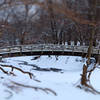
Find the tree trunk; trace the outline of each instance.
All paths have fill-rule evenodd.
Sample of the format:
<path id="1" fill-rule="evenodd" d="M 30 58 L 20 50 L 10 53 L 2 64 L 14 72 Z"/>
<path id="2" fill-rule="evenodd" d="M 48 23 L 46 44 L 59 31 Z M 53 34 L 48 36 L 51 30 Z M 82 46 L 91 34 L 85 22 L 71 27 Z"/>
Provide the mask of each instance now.
<path id="1" fill-rule="evenodd" d="M 88 59 L 86 63 L 86 66 L 84 63 L 83 69 L 83 73 L 81 79 L 81 85 L 83 85 L 88 86 L 87 81 L 87 73 L 88 71 L 87 70 L 90 63 L 90 60 L 93 48 L 93 42 L 95 34 L 95 26 L 91 26 L 92 29 L 91 30 L 90 38 L 89 42 L 89 46 L 87 54 L 87 59 Z M 96 8 L 97 0 L 94 0 L 95 3 L 91 4 L 92 5 L 90 14 L 91 18 L 90 19 L 91 21 L 95 21 L 96 19 Z M 92 12 L 92 13 L 91 14 L 91 12 Z M 91 74 L 90 73 L 90 75 L 91 75 Z M 89 77 L 90 77 L 90 76 L 89 75 Z"/>
<path id="2" fill-rule="evenodd" d="M 98 53 L 98 58 L 97 63 L 100 64 L 100 52 L 98 52 L 99 54 Z"/>
<path id="3" fill-rule="evenodd" d="M 92 26 L 91 34 L 90 35 L 90 39 L 88 51 L 87 57 L 88 59 L 87 64 L 89 64 L 91 55 L 92 54 L 93 44 L 94 37 L 95 33 L 95 26 Z M 90 8 L 90 16 L 91 16 L 90 20 L 95 22 L 96 20 L 96 12 L 97 0 L 91 0 L 93 1 L 89 4 L 91 5 Z"/>
<path id="4" fill-rule="evenodd" d="M 84 87 L 87 83 L 87 67 L 84 63 L 83 70 L 83 71 L 81 79 L 81 85 L 84 85 Z"/>
<path id="5" fill-rule="evenodd" d="M 92 32 L 91 33 L 89 45 L 87 57 L 88 59 L 88 63 L 89 65 L 91 54 L 92 54 L 93 44 L 94 37 L 95 33 L 95 27 L 92 27 Z"/>

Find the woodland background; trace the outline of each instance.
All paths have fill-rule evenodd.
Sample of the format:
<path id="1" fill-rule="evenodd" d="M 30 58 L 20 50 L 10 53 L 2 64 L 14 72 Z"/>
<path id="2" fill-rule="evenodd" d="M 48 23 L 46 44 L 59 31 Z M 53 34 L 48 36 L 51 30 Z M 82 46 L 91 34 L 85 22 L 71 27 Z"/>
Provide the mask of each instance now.
<path id="1" fill-rule="evenodd" d="M 0 0 L 0 46 L 16 45 L 31 44 L 43 44 L 47 43 L 60 44 L 71 44 L 71 41 L 74 41 L 74 45 L 77 45 L 78 43 L 81 45 L 89 45 L 89 43 L 91 36 L 92 28 L 95 27 L 95 34 L 93 37 L 93 46 L 98 46 L 100 39 L 100 1 L 98 0 Z"/>

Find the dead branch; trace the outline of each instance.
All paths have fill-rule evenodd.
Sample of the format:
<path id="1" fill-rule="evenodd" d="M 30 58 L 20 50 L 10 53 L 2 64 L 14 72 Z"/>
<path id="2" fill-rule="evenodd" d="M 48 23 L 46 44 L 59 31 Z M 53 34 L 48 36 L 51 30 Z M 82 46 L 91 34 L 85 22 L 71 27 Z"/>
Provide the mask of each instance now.
<path id="1" fill-rule="evenodd" d="M 58 94 L 54 91 L 48 88 L 44 88 L 32 86 L 22 84 L 12 81 L 10 82 L 18 86 L 20 86 L 26 88 L 28 88 L 36 90 L 36 91 L 41 90 L 48 94 L 49 92 L 55 95 L 56 97 L 57 95 Z"/>
<path id="2" fill-rule="evenodd" d="M 2 84 L 7 87 L 9 89 L 17 93 L 22 90 L 21 89 L 21 88 L 16 85 L 16 86 L 11 84 L 5 83 Z"/>
<path id="3" fill-rule="evenodd" d="M 4 73 L 8 75 L 10 74 L 11 75 L 16 76 L 13 72 L 9 72 L 4 70 L 1 66 L 0 69 L 3 73 Z"/>
<path id="4" fill-rule="evenodd" d="M 8 74 L 8 71 L 5 71 L 1 66 L 0 69 L 3 73 Z"/>
<path id="5" fill-rule="evenodd" d="M 32 73 L 25 71 L 22 70 L 22 69 L 15 67 L 11 65 L 0 65 L 7 68 L 11 68 L 11 72 L 13 72 L 14 68 L 15 69 L 25 74 L 28 74 L 31 79 L 32 79 L 33 75 L 34 77 L 36 76 Z"/>

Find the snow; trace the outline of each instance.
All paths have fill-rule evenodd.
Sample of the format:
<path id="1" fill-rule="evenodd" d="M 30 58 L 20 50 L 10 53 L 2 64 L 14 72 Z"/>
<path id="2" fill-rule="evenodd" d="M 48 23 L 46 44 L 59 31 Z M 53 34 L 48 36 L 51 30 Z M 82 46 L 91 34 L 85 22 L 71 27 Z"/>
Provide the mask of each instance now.
<path id="1" fill-rule="evenodd" d="M 80 83 L 80 74 L 82 73 L 82 69 L 84 62 L 84 61 L 81 57 L 75 56 L 58 56 L 58 58 L 54 56 L 42 56 L 39 58 L 35 60 L 32 59 L 36 56 L 21 56 L 23 57 L 18 57 L 4 58 L 0 64 L 5 65 L 12 65 L 22 69 L 26 71 L 29 71 L 35 75 L 37 77 L 33 77 L 33 79 L 29 79 L 31 78 L 26 74 L 24 74 L 16 70 L 14 70 L 14 72 L 16 75 L 17 76 L 7 75 L 0 71 L 0 94 L 3 94 L 0 96 L 0 100 L 29 100 L 67 100 L 65 99 L 74 100 L 90 100 L 88 99 L 95 100 L 99 100 L 100 96 L 100 95 L 95 95 L 78 88 L 76 88 L 76 85 L 79 81 Z M 100 91 L 100 76 L 100 69 L 96 69 L 92 74 L 91 79 L 91 83 L 93 86 L 95 88 Z M 12 81 L 22 84 L 32 86 L 51 89 L 57 93 L 57 96 L 50 92 L 48 94 L 41 90 L 36 91 L 36 90 L 29 88 L 18 86 L 12 83 Z M 61 69 L 64 71 L 62 72 L 44 71 L 37 71 L 32 69 L 34 68 L 30 65 L 35 65 L 41 68 L 56 68 Z M 3 68 L 6 70 L 10 71 L 10 68 Z M 34 79 L 41 81 L 39 82 L 35 81 Z"/>

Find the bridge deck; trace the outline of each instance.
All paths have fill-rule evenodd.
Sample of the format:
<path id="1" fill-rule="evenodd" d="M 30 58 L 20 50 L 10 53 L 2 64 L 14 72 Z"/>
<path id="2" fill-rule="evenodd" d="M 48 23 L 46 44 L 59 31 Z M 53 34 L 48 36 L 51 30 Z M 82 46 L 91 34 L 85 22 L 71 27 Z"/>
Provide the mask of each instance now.
<path id="1" fill-rule="evenodd" d="M 2 54 L 17 53 L 33 52 L 35 53 L 38 52 L 42 53 L 49 52 L 47 53 L 52 52 L 52 53 L 55 52 L 57 53 L 58 52 L 62 53 L 60 52 L 65 53 L 65 52 L 80 53 L 87 53 L 88 47 L 89 46 L 78 46 L 64 45 L 55 45 L 51 44 L 47 45 L 41 44 L 37 44 L 39 45 L 26 45 L 12 46 L 4 47 L 0 48 L 0 52 L 1 56 Z M 98 48 L 93 47 L 92 54 L 97 54 L 95 55 L 100 54 L 100 49 Z"/>

